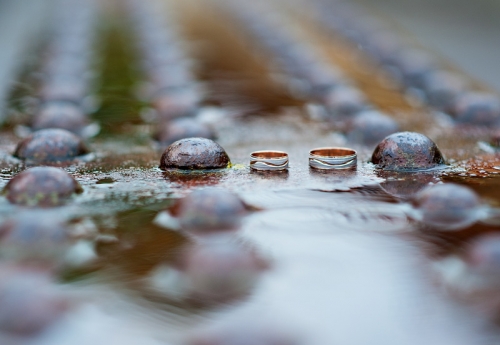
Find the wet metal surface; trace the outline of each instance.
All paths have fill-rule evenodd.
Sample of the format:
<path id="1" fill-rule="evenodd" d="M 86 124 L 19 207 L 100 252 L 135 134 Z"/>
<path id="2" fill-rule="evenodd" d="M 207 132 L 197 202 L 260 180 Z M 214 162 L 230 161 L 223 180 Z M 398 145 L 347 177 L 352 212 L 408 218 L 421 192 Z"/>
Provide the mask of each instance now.
<path id="1" fill-rule="evenodd" d="M 277 27 L 286 30 L 294 22 L 293 40 L 310 48 L 325 65 L 339 71 L 358 93 L 379 112 L 368 111 L 384 119 L 371 123 L 354 116 L 324 115 L 313 98 L 304 97 L 284 69 L 276 69 L 276 60 L 260 50 L 231 11 L 221 10 L 225 2 L 148 0 L 143 2 L 106 0 L 93 10 L 101 11 L 95 63 L 88 64 L 100 82 L 85 91 L 101 100 L 91 117 L 101 125 L 101 134 L 83 139 L 92 153 L 65 163 L 63 168 L 27 168 L 28 164 L 12 155 L 22 135 L 18 123 L 29 125 L 29 115 L 11 120 L 0 135 L 0 186 L 9 192 L 0 201 L 0 293 L 0 340 L 10 345 L 121 344 L 338 344 L 496 344 L 500 336 L 498 320 L 500 301 L 496 235 L 500 217 L 498 196 L 500 163 L 496 145 L 490 145 L 496 129 L 468 124 L 457 126 L 452 118 L 403 93 L 379 66 L 343 40 L 326 35 L 326 29 L 306 16 L 300 20 L 295 10 L 283 7 Z M 180 55 L 191 61 L 187 81 L 206 91 L 186 103 L 197 111 L 182 112 L 188 120 L 213 132 L 217 142 L 195 138 L 178 141 L 166 150 L 154 140 L 162 126 L 172 125 L 170 113 L 164 116 L 151 92 L 156 85 L 153 62 L 173 67 L 170 62 Z M 358 153 L 356 169 L 324 171 L 309 168 L 309 150 L 322 147 L 350 147 Z M 392 146 L 386 156 L 397 162 L 377 167 L 371 156 L 382 138 L 370 138 L 371 128 L 421 132 L 415 148 Z M 250 153 L 261 150 L 286 151 L 290 167 L 283 171 L 254 171 L 249 168 Z M 45 169 L 71 182 L 67 185 L 21 181 L 36 169 Z M 164 50 L 154 43 L 177 42 L 182 53 Z M 270 17 L 282 4 L 261 2 Z M 161 83 L 186 81 L 183 72 Z M 13 97 L 41 98 L 41 94 L 20 95 L 13 91 Z M 10 103 L 18 110 L 24 109 L 17 98 Z M 166 88 L 173 101 L 180 95 Z M 36 283 L 40 290 L 26 288 Z"/>
<path id="2" fill-rule="evenodd" d="M 193 138 L 187 138 L 176 141 L 167 147 L 162 155 L 160 163 L 160 169 L 165 170 L 172 169 L 193 170 L 224 169 L 230 164 L 230 160 L 224 149 L 218 144 L 212 140 L 204 138 L 195 137 Z"/>
<path id="3" fill-rule="evenodd" d="M 445 162 L 444 158 L 435 143 L 430 139 L 422 134 L 411 132 L 400 132 L 390 135 L 383 139 L 377 146 L 372 156 L 371 162 L 377 166 L 377 168 L 384 170 L 407 171 L 413 171 L 434 169 L 444 166 Z"/>
<path id="4" fill-rule="evenodd" d="M 70 132 L 62 129 L 52 128 L 36 131 L 20 142 L 17 146 L 13 156 L 22 159 L 29 165 L 46 165 L 63 163 L 74 160 L 76 157 L 81 156 L 89 152 L 82 139 Z"/>

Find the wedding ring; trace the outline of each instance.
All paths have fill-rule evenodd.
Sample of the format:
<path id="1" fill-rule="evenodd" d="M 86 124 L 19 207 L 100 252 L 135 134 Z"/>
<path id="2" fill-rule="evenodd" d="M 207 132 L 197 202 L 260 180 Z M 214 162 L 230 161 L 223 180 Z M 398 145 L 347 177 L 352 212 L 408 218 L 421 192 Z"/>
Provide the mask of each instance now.
<path id="1" fill-rule="evenodd" d="M 323 148 L 317 148 L 310 151 L 309 163 L 310 167 L 317 169 L 331 170 L 334 169 L 347 169 L 352 168 L 357 166 L 357 155 L 356 151 L 348 148 L 336 147 L 325 147 Z"/>
<path id="2" fill-rule="evenodd" d="M 250 158 L 250 165 L 251 169 L 265 171 L 271 171 L 284 170 L 288 169 L 289 163 L 289 158 L 287 153 L 282 151 L 277 151 L 265 150 L 263 151 L 256 151 L 251 153 Z"/>

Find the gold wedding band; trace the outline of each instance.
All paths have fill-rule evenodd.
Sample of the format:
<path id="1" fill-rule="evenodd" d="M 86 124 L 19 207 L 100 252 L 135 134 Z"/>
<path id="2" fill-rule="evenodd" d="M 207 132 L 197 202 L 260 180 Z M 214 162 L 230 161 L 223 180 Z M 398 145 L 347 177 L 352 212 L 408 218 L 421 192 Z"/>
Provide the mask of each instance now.
<path id="1" fill-rule="evenodd" d="M 266 171 L 271 171 L 284 170 L 288 169 L 289 165 L 289 158 L 287 153 L 282 151 L 266 150 L 261 151 L 256 151 L 251 153 L 250 158 L 250 168 L 255 170 Z"/>
<path id="2" fill-rule="evenodd" d="M 357 155 L 356 151 L 348 148 L 338 147 L 325 147 L 321 148 L 316 148 L 310 151 L 309 164 L 311 168 L 318 169 L 328 170 L 343 169 L 349 169 L 357 166 Z"/>

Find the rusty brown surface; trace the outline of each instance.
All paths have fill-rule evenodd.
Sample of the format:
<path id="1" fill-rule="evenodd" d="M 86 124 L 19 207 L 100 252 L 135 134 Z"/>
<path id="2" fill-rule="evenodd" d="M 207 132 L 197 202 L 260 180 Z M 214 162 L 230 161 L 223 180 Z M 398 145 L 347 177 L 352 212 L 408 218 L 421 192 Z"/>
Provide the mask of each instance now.
<path id="1" fill-rule="evenodd" d="M 306 100 L 295 98 L 269 75 L 273 67 L 236 22 L 208 2 L 190 0 L 175 3 L 183 34 L 198 64 L 197 75 L 208 91 L 203 105 L 220 107 L 217 112 L 195 118 L 212 128 L 223 151 L 185 151 L 180 163 L 170 159 L 153 139 L 159 125 L 144 120 L 138 113 L 147 106 L 133 98 L 135 84 L 124 71 L 121 91 L 105 85 L 111 90 L 95 120 L 103 122 L 104 134 L 87 140 L 93 154 L 64 168 L 83 186 L 83 193 L 65 201 L 62 207 L 45 211 L 48 216 L 64 220 L 72 231 L 80 230 L 96 255 L 90 262 L 63 272 L 66 281 L 81 280 L 84 286 L 68 283 L 67 288 L 94 309 L 69 315 L 70 328 L 59 330 L 58 344 L 86 332 L 81 324 L 103 323 L 96 330 L 96 338 L 106 343 L 149 343 L 198 344 L 190 338 L 199 331 L 202 339 L 212 339 L 204 328 L 215 326 L 216 339 L 244 336 L 268 337 L 289 343 L 289 339 L 260 328 L 262 323 L 296 336 L 304 344 L 324 344 L 335 342 L 346 344 L 485 344 L 484 335 L 498 336 L 483 329 L 492 323 L 491 313 L 481 313 L 481 304 L 461 289 L 468 278 L 450 282 L 437 267 L 446 259 L 461 256 L 469 241 L 481 234 L 498 231 L 497 225 L 479 222 L 453 233 L 428 228 L 412 218 L 417 210 L 408 201 L 430 185 L 451 181 L 471 186 L 489 207 L 499 206 L 497 174 L 500 170 L 500 161 L 489 141 L 491 129 L 451 125 L 392 86 L 386 75 L 345 41 L 326 35 L 308 19 L 291 18 L 303 31 L 302 39 L 318 46 L 331 63 L 339 67 L 373 104 L 396 120 L 403 130 L 417 131 L 429 136 L 443 153 L 448 164 L 444 169 L 419 173 L 382 172 L 369 162 L 376 146 L 353 141 L 342 135 L 336 122 L 313 119 L 306 110 Z M 350 171 L 318 172 L 308 167 L 309 150 L 327 146 L 348 146 L 358 151 L 358 169 Z M 250 152 L 264 149 L 284 150 L 290 155 L 290 169 L 277 173 L 250 171 Z M 20 139 L 7 127 L 0 138 L 1 188 L 26 166 L 11 155 Z M 235 199 L 227 205 L 211 197 L 200 201 L 178 200 L 198 188 L 218 187 L 232 192 Z M 1 200 L 0 213 L 3 217 L 21 215 L 22 209 Z M 161 163 L 163 167 L 224 168 L 219 170 L 182 171 L 157 168 Z M 221 235 L 211 227 L 221 218 L 231 224 Z M 240 286 L 232 278 L 235 271 L 249 278 Z M 436 150 L 424 163 L 443 163 Z M 131 38 L 116 28 L 109 36 L 121 39 Z M 126 50 L 126 44 L 117 50 L 103 49 L 107 57 Z M 119 21 L 115 12 L 106 15 Z M 217 276 L 220 287 L 210 279 Z"/>

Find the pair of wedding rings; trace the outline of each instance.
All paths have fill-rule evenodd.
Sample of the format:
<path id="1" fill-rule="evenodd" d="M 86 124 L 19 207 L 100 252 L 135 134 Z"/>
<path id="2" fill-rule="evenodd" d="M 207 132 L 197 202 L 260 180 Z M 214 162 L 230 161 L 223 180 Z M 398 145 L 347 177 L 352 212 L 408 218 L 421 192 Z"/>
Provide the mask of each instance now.
<path id="1" fill-rule="evenodd" d="M 357 155 L 356 151 L 348 148 L 338 147 L 326 147 L 322 148 L 317 148 L 310 151 L 309 160 L 309 164 L 311 168 L 325 170 L 334 170 L 355 168 L 357 165 Z M 265 150 L 252 152 L 250 156 L 250 168 L 254 170 L 265 171 L 276 171 L 289 169 L 289 157 L 287 153 L 282 151 Z"/>

